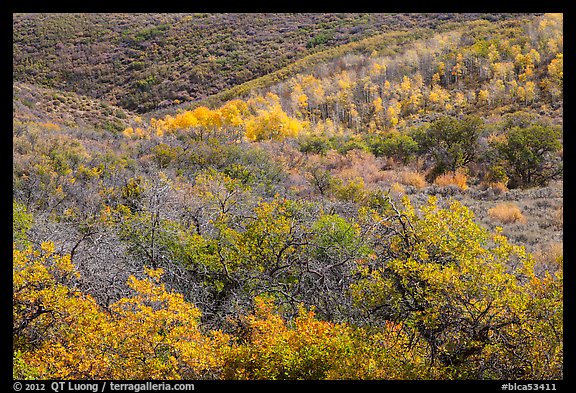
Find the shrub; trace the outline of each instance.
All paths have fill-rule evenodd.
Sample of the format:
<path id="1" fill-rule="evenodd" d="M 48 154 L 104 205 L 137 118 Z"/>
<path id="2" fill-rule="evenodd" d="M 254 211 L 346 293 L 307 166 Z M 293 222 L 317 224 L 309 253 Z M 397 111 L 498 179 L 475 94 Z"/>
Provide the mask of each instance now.
<path id="1" fill-rule="evenodd" d="M 468 188 L 467 183 L 467 176 L 459 170 L 455 172 L 448 172 L 440 176 L 435 179 L 434 183 L 440 186 L 456 185 L 460 189 L 464 191 Z"/>
<path id="2" fill-rule="evenodd" d="M 554 221 L 556 226 L 561 229 L 562 227 L 563 229 L 563 206 L 560 206 L 556 211 L 554 214 Z"/>
<path id="3" fill-rule="evenodd" d="M 495 193 L 496 194 L 502 194 L 508 191 L 508 189 L 504 183 L 500 182 L 496 182 L 494 183 L 488 183 L 488 187 L 492 189 Z"/>
<path id="4" fill-rule="evenodd" d="M 542 246 L 537 250 L 533 253 L 534 259 L 545 267 L 549 269 L 551 268 L 556 269 L 562 266 L 563 260 L 563 241 L 559 242 L 552 242 Z"/>
<path id="5" fill-rule="evenodd" d="M 420 189 L 426 186 L 426 181 L 423 175 L 417 172 L 413 171 L 408 171 L 401 174 L 401 183 L 405 185 L 408 185 L 413 186 L 418 189 Z"/>
<path id="6" fill-rule="evenodd" d="M 381 136 L 375 137 L 368 141 L 371 152 L 378 157 L 380 156 L 391 157 L 405 164 L 407 164 L 410 158 L 414 157 L 418 149 L 418 143 L 409 135 L 397 132 L 396 130 Z"/>
<path id="7" fill-rule="evenodd" d="M 403 195 L 406 191 L 405 187 L 401 184 L 397 182 L 394 182 L 391 187 L 390 189 L 393 194 Z"/>
<path id="8" fill-rule="evenodd" d="M 479 137 L 483 131 L 484 127 L 484 123 L 480 118 L 472 116 L 465 117 L 461 120 L 453 117 L 445 116 L 434 121 L 427 130 L 420 130 L 414 134 L 416 141 L 420 147 L 420 150 L 431 157 L 435 164 L 434 170 L 430 172 L 430 181 L 447 171 L 454 171 L 469 164 L 477 158 L 479 151 Z"/>
<path id="9" fill-rule="evenodd" d="M 499 204 L 492 208 L 488 209 L 488 215 L 493 219 L 501 222 L 505 224 L 519 222 L 523 223 L 527 221 L 522 214 L 519 208 L 512 202 L 505 202 Z"/>

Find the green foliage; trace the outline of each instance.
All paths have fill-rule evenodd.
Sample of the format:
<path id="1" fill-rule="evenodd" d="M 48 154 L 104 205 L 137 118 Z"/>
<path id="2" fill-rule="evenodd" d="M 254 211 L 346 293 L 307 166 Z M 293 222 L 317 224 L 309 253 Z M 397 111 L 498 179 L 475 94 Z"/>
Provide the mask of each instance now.
<path id="1" fill-rule="evenodd" d="M 390 260 L 377 261 L 373 269 L 360 268 L 364 278 L 352 286 L 357 301 L 366 304 L 369 309 L 385 310 L 381 317 L 393 321 L 402 321 L 410 332 L 427 343 L 430 361 L 443 367 L 451 378 L 529 378 L 550 372 L 554 375 L 561 360 L 561 338 L 548 338 L 545 345 L 530 339 L 531 331 L 544 322 L 541 314 L 535 315 L 531 305 L 534 300 L 532 290 L 550 285 L 561 285 L 561 276 L 541 278 L 536 277 L 532 258 L 520 247 L 511 245 L 499 231 L 492 235 L 473 222 L 473 213 L 456 201 L 446 209 L 439 208 L 432 196 L 427 205 L 420 209 L 421 216 L 407 203 L 404 213 L 409 225 L 404 223 L 402 231 L 390 241 Z M 560 331 L 561 295 L 552 290 L 542 301 L 555 309 L 551 328 Z M 544 364 L 539 363 L 541 349 L 551 361 Z M 523 358 L 516 357 L 518 352 L 530 354 Z"/>
<path id="2" fill-rule="evenodd" d="M 338 138 L 332 138 L 332 143 L 340 154 L 345 154 L 349 151 L 359 149 L 357 150 L 369 151 L 369 148 L 364 141 L 360 137 L 354 136 Z"/>
<path id="3" fill-rule="evenodd" d="M 14 14 L 14 77 L 14 83 L 13 170 L 13 376 L 20 379 L 515 379 L 563 379 L 563 287 L 561 246 L 541 246 L 562 234 L 561 187 L 511 192 L 504 185 L 539 186 L 561 175 L 562 147 L 561 116 L 562 110 L 562 15 L 488 15 L 290 14 L 218 14 L 50 15 Z M 500 227 L 493 232 L 479 225 L 486 220 L 486 198 L 518 199 L 530 225 L 506 225 L 506 234 L 537 251 L 535 258 L 503 236 Z M 141 112 L 162 106 L 164 110 L 139 117 L 113 105 L 119 103 Z M 177 110 L 171 105 L 193 100 L 193 108 Z M 449 171 L 428 188 L 422 175 L 429 173 L 429 180 Z M 35 86 L 41 80 L 67 92 Z M 489 19 L 468 23 L 444 23 L 473 18 Z M 463 202 L 445 201 L 450 192 Z M 55 245 L 71 255 L 55 254 Z M 425 202 L 426 194 L 442 194 Z M 404 195 L 404 209 L 395 207 Z M 411 31 L 393 29 L 408 24 Z"/>
<path id="4" fill-rule="evenodd" d="M 163 169 L 168 167 L 169 164 L 177 159 L 183 153 L 183 149 L 179 146 L 173 147 L 164 143 L 161 143 L 151 149 L 155 160 L 159 167 Z"/>
<path id="5" fill-rule="evenodd" d="M 307 41 L 306 46 L 308 48 L 312 48 L 318 46 L 324 45 L 332 39 L 334 35 L 333 32 L 322 32 Z"/>
<path id="6" fill-rule="evenodd" d="M 314 246 L 313 250 L 315 257 L 321 260 L 331 260 L 339 262 L 355 257 L 361 257 L 366 255 L 369 251 L 366 246 L 362 244 L 362 240 L 360 236 L 360 228 L 356 225 L 348 223 L 344 218 L 338 215 L 323 215 L 312 225 L 312 230 L 313 236 L 311 242 Z"/>
<path id="7" fill-rule="evenodd" d="M 325 154 L 331 147 L 331 143 L 326 137 L 322 136 L 310 135 L 305 135 L 307 136 L 300 137 L 298 141 L 299 143 L 299 149 L 302 153 L 309 154 L 307 153 L 321 154 Z"/>
<path id="8" fill-rule="evenodd" d="M 29 365 L 23 358 L 21 350 L 16 350 L 13 354 L 13 380 L 38 380 L 39 376 L 37 370 Z"/>
<path id="9" fill-rule="evenodd" d="M 397 131 L 393 131 L 380 135 L 371 136 L 368 140 L 368 144 L 371 152 L 377 157 L 392 157 L 406 165 L 412 157 L 414 157 L 418 149 L 418 143 L 407 133 L 401 133 Z"/>
<path id="10" fill-rule="evenodd" d="M 344 181 L 344 180 L 337 178 L 332 178 L 331 180 L 330 189 L 333 195 L 342 200 L 347 201 L 356 202 L 356 203 L 364 201 L 367 195 L 365 188 L 365 183 L 362 177 L 356 177 L 352 179 Z"/>
<path id="11" fill-rule="evenodd" d="M 255 209 L 255 219 L 247 222 L 241 231 L 225 226 L 223 221 L 219 226 L 221 239 L 220 246 L 228 245 L 220 251 L 226 259 L 229 271 L 247 269 L 262 272 L 273 272 L 287 267 L 288 263 L 299 249 L 298 240 L 296 239 L 294 213 L 298 206 L 297 202 L 280 198 L 276 198 L 270 202 L 261 202 Z"/>
<path id="12" fill-rule="evenodd" d="M 560 141 L 561 133 L 558 128 L 538 125 L 534 125 L 525 128 L 515 127 L 508 131 L 504 141 L 497 141 L 492 144 L 502 159 L 507 163 L 508 174 L 511 178 L 510 187 L 521 187 L 544 186 L 551 180 L 559 177 L 562 172 L 562 165 L 554 155 L 563 147 Z"/>
<path id="13" fill-rule="evenodd" d="M 29 244 L 27 233 L 31 228 L 33 222 L 33 218 L 32 214 L 28 213 L 25 205 L 19 203 L 14 200 L 13 203 L 12 221 L 13 225 L 13 242 L 21 247 Z"/>
<path id="14" fill-rule="evenodd" d="M 445 116 L 432 122 L 428 129 L 415 135 L 418 144 L 425 153 L 431 156 L 435 164 L 435 169 L 431 172 L 432 178 L 428 181 L 433 181 L 435 177 L 449 171 L 455 171 L 474 161 L 477 156 L 479 148 L 478 140 L 483 131 L 484 122 L 478 116 L 467 116 L 460 120 L 449 116 Z"/>
<path id="15" fill-rule="evenodd" d="M 114 134 L 117 134 L 126 128 L 125 124 L 120 121 L 116 119 L 117 120 L 107 120 L 102 123 L 101 127 L 106 130 Z"/>

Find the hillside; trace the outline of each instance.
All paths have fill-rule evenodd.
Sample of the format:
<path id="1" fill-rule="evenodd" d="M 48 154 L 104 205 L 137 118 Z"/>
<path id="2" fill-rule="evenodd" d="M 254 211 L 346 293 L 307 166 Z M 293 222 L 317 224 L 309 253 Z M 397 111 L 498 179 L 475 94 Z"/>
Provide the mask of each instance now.
<path id="1" fill-rule="evenodd" d="M 563 14 L 109 14 L 64 15 L 14 15 L 13 148 L 13 370 L 14 379 L 295 380 L 555 380 L 560 385 L 564 377 L 563 336 Z"/>
<path id="2" fill-rule="evenodd" d="M 73 93 L 19 82 L 13 82 L 13 121 L 21 123 L 33 122 L 44 123 L 52 123 L 58 126 L 73 127 L 87 127 L 105 130 L 113 133 L 123 131 L 136 115 L 128 110 L 112 105 L 104 101 Z"/>
<path id="3" fill-rule="evenodd" d="M 127 109 L 142 112 L 180 102 L 197 100 L 274 71 L 310 54 L 380 33 L 417 28 L 435 28 L 445 23 L 476 19 L 497 20 L 527 16 L 515 14 L 184 14 L 15 14 L 13 18 L 13 60 L 14 80 L 53 88 L 107 101 L 111 104 Z"/>

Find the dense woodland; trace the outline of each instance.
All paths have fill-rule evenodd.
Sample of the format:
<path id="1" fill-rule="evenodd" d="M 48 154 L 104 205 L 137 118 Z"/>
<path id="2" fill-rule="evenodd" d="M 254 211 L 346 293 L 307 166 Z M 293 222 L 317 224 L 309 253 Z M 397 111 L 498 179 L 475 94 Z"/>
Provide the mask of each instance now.
<path id="1" fill-rule="evenodd" d="M 13 374 L 21 379 L 563 379 L 563 18 L 561 14 L 86 14 L 80 15 L 14 14 L 13 153 Z"/>

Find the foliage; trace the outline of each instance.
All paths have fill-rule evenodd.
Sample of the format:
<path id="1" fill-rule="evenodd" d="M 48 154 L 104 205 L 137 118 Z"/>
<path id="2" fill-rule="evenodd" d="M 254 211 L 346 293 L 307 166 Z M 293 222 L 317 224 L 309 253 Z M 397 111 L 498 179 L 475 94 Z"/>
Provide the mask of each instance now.
<path id="1" fill-rule="evenodd" d="M 455 172 L 448 172 L 439 176 L 435 179 L 434 184 L 441 186 L 446 186 L 453 185 L 464 191 L 468 189 L 467 180 L 467 176 L 461 171 L 457 171 Z"/>
<path id="2" fill-rule="evenodd" d="M 409 14 L 177 14 L 87 15 L 15 14 L 13 116 L 13 376 L 24 379 L 563 379 L 562 232 L 563 19 L 561 14 Z M 501 228 L 489 232 L 500 220 L 505 226 L 506 239 Z"/>
<path id="3" fill-rule="evenodd" d="M 522 214 L 521 210 L 514 203 L 508 202 L 503 202 L 489 209 L 488 212 L 488 216 L 505 224 L 519 222 L 526 222 L 526 218 Z"/>
<path id="4" fill-rule="evenodd" d="M 381 136 L 371 137 L 368 142 L 370 149 L 375 156 L 381 156 L 392 157 L 406 165 L 410 159 L 415 155 L 418 150 L 418 144 L 410 135 L 396 131 L 392 131 Z"/>
<path id="5" fill-rule="evenodd" d="M 475 159 L 478 152 L 478 140 L 482 132 L 483 126 L 483 122 L 480 118 L 470 116 L 465 118 L 460 121 L 452 117 L 445 116 L 431 123 L 430 127 L 426 130 L 417 135 L 418 143 L 421 148 L 425 153 L 430 155 L 434 161 L 435 166 L 431 174 L 432 181 L 437 176 L 442 174 L 447 171 L 455 171 L 460 168 L 464 167 Z"/>
<path id="6" fill-rule="evenodd" d="M 287 137 L 296 137 L 303 128 L 303 126 L 297 119 L 291 118 L 283 111 L 279 103 L 277 102 L 272 104 L 269 110 L 258 110 L 257 115 L 247 120 L 246 125 L 246 138 L 257 141 L 271 139 L 278 140 L 282 140 Z"/>
<path id="7" fill-rule="evenodd" d="M 453 378 L 530 378 L 550 372 L 557 377 L 557 368 L 561 362 L 561 294 L 554 290 L 545 296 L 541 291 L 546 287 L 561 285 L 561 275 L 537 277 L 533 269 L 534 262 L 522 247 L 510 245 L 499 231 L 492 235 L 474 223 L 472 213 L 456 201 L 446 209 L 438 208 L 435 197 L 431 197 L 419 216 L 407 201 L 404 211 L 406 222 L 401 219 L 402 231 L 391 239 L 389 257 L 376 261 L 372 269 L 360 268 L 364 278 L 353 286 L 357 301 L 366 304 L 369 310 L 381 310 L 380 315 L 386 320 L 403 323 L 409 333 L 426 342 L 430 364 L 438 364 Z M 558 335 L 548 336 L 544 343 L 531 340 L 531 332 L 546 323 L 549 329 L 557 329 Z M 552 319 L 545 321 L 541 312 L 533 309 L 535 292 Z M 542 363 L 542 356 L 546 356 L 548 361 Z M 523 353 L 527 357 L 518 357 L 518 353 Z"/>
<path id="8" fill-rule="evenodd" d="M 33 220 L 33 216 L 27 212 L 26 206 L 19 203 L 14 200 L 13 203 L 12 219 L 13 227 L 13 242 L 19 246 L 28 245 L 27 236 L 27 232 L 31 229 Z"/>
<path id="9" fill-rule="evenodd" d="M 54 254 L 53 245 L 46 243 L 39 252 L 29 249 L 14 251 L 14 317 L 15 353 L 19 359 L 15 366 L 15 375 L 26 377 L 31 373 L 39 378 L 78 379 L 166 379 L 183 378 L 187 379 L 213 377 L 222 364 L 222 351 L 228 339 L 217 331 L 206 337 L 199 330 L 199 311 L 183 299 L 182 295 L 169 293 L 159 281 L 162 274 L 162 270 L 149 270 L 147 279 L 141 280 L 131 277 L 128 284 L 134 294 L 115 303 L 107 310 L 100 309 L 93 299 L 65 285 L 66 281 L 71 279 L 78 274 L 70 263 L 70 257 Z"/>
<path id="10" fill-rule="evenodd" d="M 493 146 L 507 165 L 508 174 L 510 178 L 510 188 L 518 187 L 544 186 L 551 180 L 559 177 L 562 172 L 562 164 L 553 156 L 560 151 L 561 145 L 559 139 L 561 135 L 557 128 L 538 125 L 534 125 L 525 128 L 515 127 L 507 132 L 503 141 L 496 141 Z"/>

